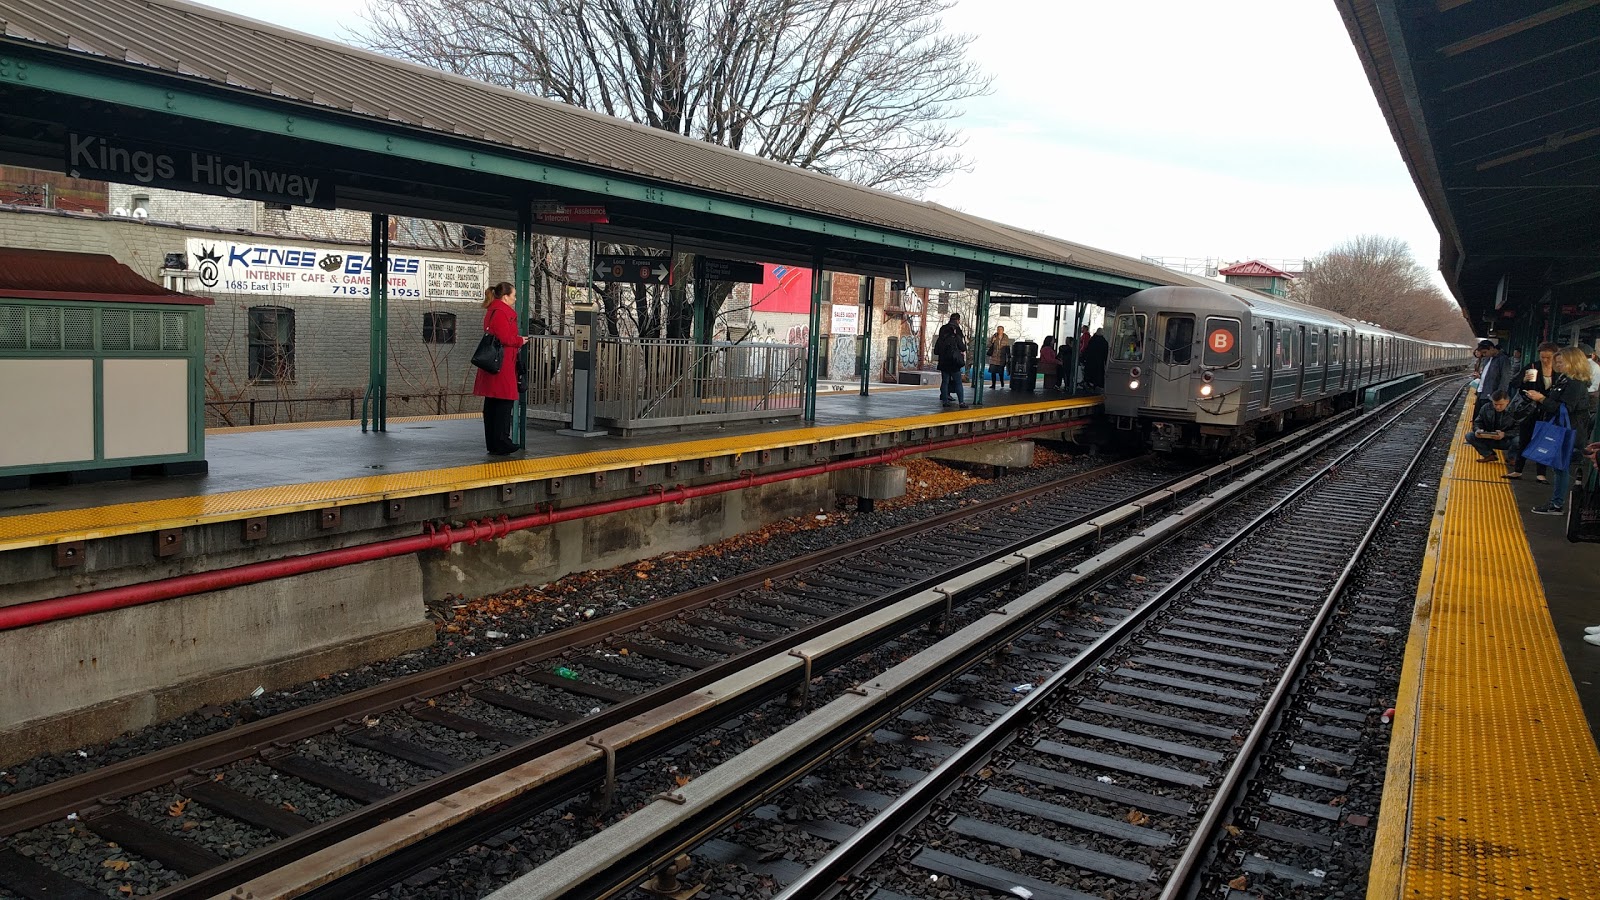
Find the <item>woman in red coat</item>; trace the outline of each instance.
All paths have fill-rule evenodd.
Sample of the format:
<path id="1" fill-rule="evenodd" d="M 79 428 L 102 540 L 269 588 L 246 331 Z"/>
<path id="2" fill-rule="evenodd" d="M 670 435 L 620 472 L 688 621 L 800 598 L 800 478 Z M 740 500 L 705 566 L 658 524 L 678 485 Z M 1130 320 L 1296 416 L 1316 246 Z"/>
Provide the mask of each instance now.
<path id="1" fill-rule="evenodd" d="M 510 438 L 512 411 L 518 396 L 516 357 L 518 350 L 526 340 L 519 332 L 514 304 L 515 296 L 513 284 L 501 282 L 488 289 L 483 304 L 486 310 L 483 331 L 493 335 L 501 342 L 503 355 L 500 370 L 492 374 L 482 369 L 477 369 L 473 393 L 484 398 L 483 417 L 487 449 L 490 454 L 499 456 L 508 455 L 522 448 Z"/>

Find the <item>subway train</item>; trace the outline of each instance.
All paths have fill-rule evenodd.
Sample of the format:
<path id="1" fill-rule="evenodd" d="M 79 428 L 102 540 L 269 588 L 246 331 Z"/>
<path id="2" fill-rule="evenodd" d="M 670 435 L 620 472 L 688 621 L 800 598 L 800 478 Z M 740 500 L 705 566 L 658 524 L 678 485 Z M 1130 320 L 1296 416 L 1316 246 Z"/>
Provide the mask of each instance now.
<path id="1" fill-rule="evenodd" d="M 1229 286 L 1213 288 L 1177 286 L 1146 289 L 1123 298 L 1107 321 L 1105 335 L 1110 344 L 1104 384 L 1104 411 L 1114 428 L 1156 450 L 1228 453 L 1249 449 L 1261 438 L 1282 432 L 1289 422 L 1314 419 L 1358 404 L 1362 389 L 1411 375 L 1466 369 L 1472 362 L 1472 347 L 1426 341 L 1350 319 L 1322 309 Z"/>

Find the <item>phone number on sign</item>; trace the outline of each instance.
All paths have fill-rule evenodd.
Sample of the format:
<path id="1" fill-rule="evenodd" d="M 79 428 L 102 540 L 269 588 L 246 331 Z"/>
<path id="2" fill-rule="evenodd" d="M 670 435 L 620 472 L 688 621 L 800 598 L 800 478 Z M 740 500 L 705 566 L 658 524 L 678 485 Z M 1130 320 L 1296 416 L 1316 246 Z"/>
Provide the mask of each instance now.
<path id="1" fill-rule="evenodd" d="M 357 286 L 335 285 L 331 287 L 335 295 L 345 295 L 368 296 L 372 292 L 368 286 Z M 422 297 L 421 289 L 408 288 L 390 288 L 387 293 L 391 297 Z"/>

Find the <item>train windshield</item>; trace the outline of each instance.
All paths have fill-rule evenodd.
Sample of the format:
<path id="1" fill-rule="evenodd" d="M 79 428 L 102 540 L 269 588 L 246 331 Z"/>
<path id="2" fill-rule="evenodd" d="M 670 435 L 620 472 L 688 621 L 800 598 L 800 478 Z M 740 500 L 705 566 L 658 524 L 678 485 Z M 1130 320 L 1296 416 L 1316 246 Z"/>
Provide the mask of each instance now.
<path id="1" fill-rule="evenodd" d="M 1116 359 L 1122 361 L 1137 361 L 1143 359 L 1143 345 L 1147 323 L 1147 315 L 1134 313 L 1117 315 L 1116 320 L 1113 344 Z"/>
<path id="2" fill-rule="evenodd" d="M 1205 329 L 1206 334 L 1203 358 L 1203 364 L 1208 367 L 1229 367 L 1241 362 L 1241 325 L 1238 319 L 1219 317 L 1207 317 Z"/>
<path id="3" fill-rule="evenodd" d="M 1166 319 L 1163 340 L 1164 361 L 1169 364 L 1184 365 L 1191 363 L 1194 337 L 1194 320 L 1192 316 L 1173 316 Z"/>

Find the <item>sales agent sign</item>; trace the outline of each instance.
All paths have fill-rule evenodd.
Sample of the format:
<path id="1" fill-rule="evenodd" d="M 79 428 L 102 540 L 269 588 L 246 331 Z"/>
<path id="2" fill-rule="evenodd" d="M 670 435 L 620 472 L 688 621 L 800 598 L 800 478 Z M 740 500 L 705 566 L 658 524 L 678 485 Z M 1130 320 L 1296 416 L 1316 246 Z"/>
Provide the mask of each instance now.
<path id="1" fill-rule="evenodd" d="M 330 209 L 335 208 L 333 174 L 329 171 L 271 161 L 178 148 L 71 131 L 67 135 L 67 173 L 73 177 L 294 205 Z"/>

